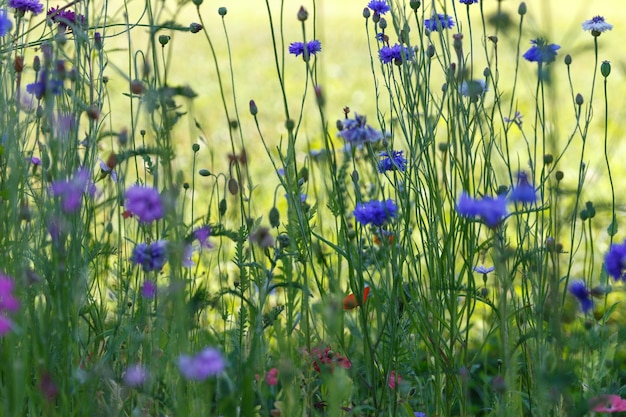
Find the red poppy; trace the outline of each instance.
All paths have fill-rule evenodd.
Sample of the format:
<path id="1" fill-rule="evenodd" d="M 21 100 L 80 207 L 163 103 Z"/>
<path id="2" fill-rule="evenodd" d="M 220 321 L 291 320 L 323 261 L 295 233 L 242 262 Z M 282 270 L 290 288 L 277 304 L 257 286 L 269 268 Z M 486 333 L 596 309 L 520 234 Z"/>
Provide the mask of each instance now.
<path id="1" fill-rule="evenodd" d="M 344 310 L 351 310 L 355 308 L 360 305 L 361 305 L 357 300 L 354 294 L 350 294 L 344 298 L 343 302 L 343 306 Z M 368 297 L 368 296 L 370 289 L 369 285 L 366 284 L 364 288 L 363 295 L 363 304 L 364 304 Z"/>

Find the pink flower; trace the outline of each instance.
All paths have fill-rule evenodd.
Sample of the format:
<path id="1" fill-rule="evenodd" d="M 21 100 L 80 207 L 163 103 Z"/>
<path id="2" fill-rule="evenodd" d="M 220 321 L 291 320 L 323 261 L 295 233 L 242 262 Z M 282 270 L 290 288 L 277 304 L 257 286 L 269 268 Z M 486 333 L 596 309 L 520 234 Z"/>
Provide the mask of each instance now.
<path id="1" fill-rule="evenodd" d="M 396 389 L 397 385 L 399 385 L 402 380 L 402 378 L 394 369 L 390 374 L 388 382 L 388 386 L 392 389 Z"/>
<path id="2" fill-rule="evenodd" d="M 10 332 L 13 328 L 13 323 L 9 318 L 2 314 L 0 314 L 0 336 L 3 336 Z"/>
<path id="3" fill-rule="evenodd" d="M 592 411 L 602 413 L 610 413 L 621 412 L 626 411 L 626 400 L 622 399 L 619 395 L 601 395 L 590 400 L 590 403 Z"/>
<path id="4" fill-rule="evenodd" d="M 278 381 L 277 375 L 278 373 L 278 369 L 276 368 L 272 368 L 266 373 L 265 378 L 265 380 L 268 385 L 273 386 L 277 385 Z"/>

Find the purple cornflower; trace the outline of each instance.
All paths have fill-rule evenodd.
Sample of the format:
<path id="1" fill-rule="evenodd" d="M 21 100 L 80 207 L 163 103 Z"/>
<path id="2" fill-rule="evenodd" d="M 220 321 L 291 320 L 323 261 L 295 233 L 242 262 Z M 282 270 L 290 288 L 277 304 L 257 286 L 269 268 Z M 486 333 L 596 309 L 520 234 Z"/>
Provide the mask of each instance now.
<path id="1" fill-rule="evenodd" d="M 7 11 L 4 9 L 0 9 L 0 37 L 5 36 L 12 28 L 12 21 L 9 19 Z"/>
<path id="2" fill-rule="evenodd" d="M 161 270 L 167 261 L 167 241 L 163 240 L 159 240 L 150 244 L 142 243 L 135 246 L 131 255 L 130 260 L 133 264 L 140 265 L 144 272 L 159 271 Z"/>
<path id="3" fill-rule="evenodd" d="M 14 324 L 11 319 L 4 315 L 0 314 L 0 337 L 5 335 L 10 332 L 13 328 Z"/>
<path id="4" fill-rule="evenodd" d="M 478 0 L 459 0 L 460 3 L 468 5 L 476 3 L 478 3 Z"/>
<path id="5" fill-rule="evenodd" d="M 104 176 L 110 175 L 112 180 L 116 183 L 118 178 L 116 172 L 113 167 L 111 167 L 105 162 L 101 159 L 99 159 L 99 165 L 101 169 L 101 177 L 106 177 Z"/>
<path id="6" fill-rule="evenodd" d="M 226 364 L 225 360 L 221 352 L 216 349 L 209 347 L 207 347 L 197 354 L 193 356 L 185 355 L 180 355 L 178 359 L 178 364 L 180 372 L 185 379 L 200 381 L 204 380 L 209 377 L 219 375 L 224 371 Z"/>
<path id="7" fill-rule="evenodd" d="M 41 159 L 39 157 L 33 156 L 31 158 L 31 163 L 36 166 L 40 166 L 42 163 Z"/>
<path id="8" fill-rule="evenodd" d="M 390 8 L 385 0 L 371 0 L 368 4 L 368 8 L 370 8 L 374 13 L 378 13 L 380 15 L 387 13 L 390 9 Z"/>
<path id="9" fill-rule="evenodd" d="M 473 270 L 478 273 L 483 274 L 485 275 L 494 271 L 495 269 L 495 267 L 487 267 L 483 265 L 479 265 L 481 266 L 477 266 L 473 267 Z"/>
<path id="10" fill-rule="evenodd" d="M 54 23 L 58 23 L 60 30 L 61 28 L 64 32 L 69 26 L 70 30 L 75 26 L 81 26 L 84 24 L 85 18 L 83 15 L 77 15 L 74 11 L 61 9 L 59 7 L 55 8 L 50 8 L 47 14 L 47 18 Z"/>
<path id="11" fill-rule="evenodd" d="M 209 225 L 204 225 L 194 230 L 191 236 L 199 241 L 201 247 L 209 249 L 213 247 L 213 246 L 208 240 L 211 234 L 211 229 Z"/>
<path id="12" fill-rule="evenodd" d="M 457 205 L 456 210 L 462 217 L 479 217 L 489 228 L 496 228 L 507 214 L 506 201 L 503 197 L 492 197 L 486 196 L 481 199 L 473 199 L 463 192 L 460 197 Z"/>
<path id="13" fill-rule="evenodd" d="M 133 387 L 137 387 L 142 385 L 148 380 L 149 373 L 146 367 L 140 364 L 136 364 L 128 367 L 125 372 L 123 377 L 124 383 L 128 386 Z"/>
<path id="14" fill-rule="evenodd" d="M 605 21 L 604 17 L 600 16 L 596 16 L 591 19 L 587 20 L 581 24 L 584 31 L 590 31 L 593 35 L 597 37 L 603 32 L 612 30 L 613 25 Z"/>
<path id="15" fill-rule="evenodd" d="M 414 417 L 426 417 L 426 413 L 422 412 L 414 412 Z"/>
<path id="16" fill-rule="evenodd" d="M 358 204 L 353 212 L 356 220 L 364 226 L 369 224 L 380 227 L 389 221 L 393 218 L 397 217 L 397 207 L 394 201 L 390 199 L 383 201 L 374 200 L 367 202 Z"/>
<path id="17" fill-rule="evenodd" d="M 581 308 L 584 314 L 593 308 L 593 302 L 590 296 L 590 292 L 587 288 L 585 282 L 582 280 L 577 280 L 570 283 L 569 289 L 570 293 L 576 297 L 581 304 Z"/>
<path id="18" fill-rule="evenodd" d="M 80 208 L 83 194 L 93 197 L 96 191 L 95 185 L 92 181 L 90 171 L 83 167 L 78 169 L 73 178 L 65 180 L 54 181 L 51 185 L 51 191 L 54 196 L 60 197 L 61 201 L 62 209 L 65 213 L 71 213 L 75 212 Z"/>
<path id="19" fill-rule="evenodd" d="M 31 84 L 27 84 L 26 89 L 28 93 L 35 95 L 37 99 L 43 98 L 46 93 L 53 95 L 57 95 L 61 93 L 63 89 L 63 82 L 60 80 L 49 76 L 49 72 L 45 70 L 41 70 L 39 77 L 39 80 Z"/>
<path id="20" fill-rule="evenodd" d="M 543 38 L 539 38 L 531 41 L 532 47 L 527 51 L 523 55 L 524 58 L 530 62 L 545 63 L 549 63 L 554 61 L 557 54 L 557 50 L 560 49 L 560 46 L 555 44 L 548 44 Z"/>
<path id="21" fill-rule="evenodd" d="M 12 320 L 7 317 L 6 313 L 11 312 L 16 312 L 20 307 L 20 302 L 14 294 L 14 282 L 12 278 L 0 272 L 0 336 L 3 336 L 12 330 L 14 326 Z"/>
<path id="22" fill-rule="evenodd" d="M 424 20 L 425 28 L 432 32 L 439 31 L 445 29 L 451 29 L 455 24 L 455 23 L 452 17 L 445 14 L 433 14 L 432 18 Z"/>
<path id="23" fill-rule="evenodd" d="M 406 168 L 407 160 L 403 156 L 403 151 L 396 151 L 392 150 L 391 155 L 386 151 L 379 152 L 379 156 L 384 158 L 379 161 L 378 170 L 381 173 L 388 171 L 397 170 L 404 172 Z"/>
<path id="24" fill-rule="evenodd" d="M 613 243 L 605 256 L 605 266 L 607 273 L 611 276 L 616 280 L 624 280 L 626 277 L 625 271 L 626 269 L 626 240 L 621 244 Z"/>
<path id="25" fill-rule="evenodd" d="M 154 188 L 136 185 L 131 187 L 126 191 L 125 198 L 125 206 L 128 211 L 138 217 L 140 222 L 147 223 L 163 218 L 164 213 L 163 205 L 158 190 Z"/>
<path id="26" fill-rule="evenodd" d="M 503 116 L 503 121 L 506 123 L 515 123 L 519 128 L 520 126 L 521 128 L 523 115 L 518 111 L 516 111 L 513 118 L 511 119 L 505 116 L 504 118 Z"/>
<path id="27" fill-rule="evenodd" d="M 290 44 L 288 49 L 290 53 L 296 56 L 296 57 L 302 54 L 305 58 L 308 55 L 305 52 L 305 44 L 302 42 L 294 42 Z M 321 42 L 317 40 L 313 40 L 306 43 L 306 52 L 310 55 L 314 55 L 321 51 Z"/>
<path id="28" fill-rule="evenodd" d="M 40 13 L 44 10 L 44 6 L 37 0 L 8 0 L 7 5 L 23 15 L 26 12 L 30 11 L 34 16 Z"/>
<path id="29" fill-rule="evenodd" d="M 148 299 L 152 299 L 156 296 L 157 290 L 157 286 L 155 282 L 151 280 L 145 280 L 142 285 L 140 289 L 140 293 L 142 297 Z"/>
<path id="30" fill-rule="evenodd" d="M 345 119 L 341 121 L 342 129 L 337 135 L 342 138 L 351 145 L 362 145 L 366 143 L 374 143 L 384 138 L 381 132 L 366 124 L 366 117 L 355 113 L 355 119 Z"/>
<path id="31" fill-rule="evenodd" d="M 511 193 L 509 198 L 512 202 L 532 204 L 536 202 L 537 198 L 534 186 L 530 184 L 527 174 L 521 171 L 517 173 L 517 185 L 512 188 Z"/>
<path id="32" fill-rule="evenodd" d="M 398 44 L 396 44 L 390 47 L 388 46 L 383 46 L 379 51 L 379 57 L 382 63 L 396 63 L 400 64 L 404 61 L 408 61 L 412 60 L 414 54 L 412 49 Z"/>

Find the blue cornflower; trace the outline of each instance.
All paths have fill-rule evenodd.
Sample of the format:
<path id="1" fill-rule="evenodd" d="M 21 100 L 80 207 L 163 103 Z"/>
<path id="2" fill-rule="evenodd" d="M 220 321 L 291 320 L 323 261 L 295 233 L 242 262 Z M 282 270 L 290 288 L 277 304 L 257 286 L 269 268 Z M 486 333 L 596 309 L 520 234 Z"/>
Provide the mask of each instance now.
<path id="1" fill-rule="evenodd" d="M 193 356 L 185 355 L 179 355 L 178 362 L 179 370 L 184 378 L 190 380 L 203 381 L 209 377 L 218 375 L 222 373 L 226 366 L 226 360 L 220 351 L 214 348 L 206 347 L 205 349 Z"/>
<path id="2" fill-rule="evenodd" d="M 0 37 L 5 36 L 12 28 L 12 21 L 8 18 L 8 14 L 6 10 L 4 9 L 0 9 Z"/>
<path id="3" fill-rule="evenodd" d="M 478 3 L 478 0 L 459 0 L 460 2 L 460 3 L 468 5 L 471 4 Z"/>
<path id="4" fill-rule="evenodd" d="M 305 49 L 305 44 L 302 42 L 292 42 L 289 47 L 289 52 L 297 57 L 302 54 L 304 55 Z M 321 42 L 317 40 L 313 40 L 306 43 L 306 49 L 309 55 L 314 55 L 321 51 Z"/>
<path id="5" fill-rule="evenodd" d="M 379 152 L 379 156 L 385 158 L 379 161 L 378 170 L 381 173 L 388 171 L 397 170 L 404 172 L 406 167 L 407 160 L 403 156 L 403 151 L 395 151 L 391 150 L 391 155 L 386 151 Z"/>
<path id="6" fill-rule="evenodd" d="M 512 190 L 509 198 L 511 202 L 526 203 L 531 204 L 536 202 L 537 198 L 534 186 L 530 184 L 527 174 L 521 171 L 517 173 L 517 178 L 518 182 L 516 186 L 512 188 Z"/>
<path id="7" fill-rule="evenodd" d="M 479 265 L 481 266 L 477 266 L 473 267 L 473 270 L 478 273 L 483 274 L 485 275 L 494 271 L 495 269 L 495 267 L 487 267 L 483 265 Z"/>
<path id="8" fill-rule="evenodd" d="M 611 276 L 616 280 L 618 280 L 626 278 L 625 269 L 626 271 L 626 240 L 621 244 L 612 244 L 609 250 L 605 256 L 605 266 L 607 273 Z"/>
<path id="9" fill-rule="evenodd" d="M 432 18 L 424 20 L 425 27 L 432 32 L 439 31 L 443 29 L 449 29 L 453 27 L 455 23 L 451 16 L 444 14 L 433 14 Z"/>
<path id="10" fill-rule="evenodd" d="M 584 313 L 587 313 L 593 306 L 593 302 L 590 296 L 590 292 L 587 288 L 585 282 L 582 280 L 576 280 L 571 283 L 569 287 L 569 292 L 573 295 L 578 299 L 581 304 L 581 308 Z"/>
<path id="11" fill-rule="evenodd" d="M 38 99 L 43 98 L 46 93 L 56 95 L 61 93 L 63 88 L 63 82 L 60 80 L 49 76 L 48 71 L 44 70 L 40 74 L 39 79 L 37 82 L 29 84 L 26 87 L 27 92 L 34 95 Z"/>
<path id="12" fill-rule="evenodd" d="M 145 223 L 149 223 L 161 219 L 164 215 L 164 208 L 158 190 L 151 187 L 146 187 L 138 185 L 134 185 L 127 189 L 125 195 L 125 200 L 124 204 L 126 209 L 131 213 L 137 216 L 140 222 Z"/>
<path id="13" fill-rule="evenodd" d="M 557 50 L 560 49 L 560 46 L 555 44 L 548 44 L 543 38 L 539 38 L 535 40 L 531 40 L 532 47 L 524 53 L 523 57 L 527 60 L 531 62 L 545 63 L 549 63 L 554 61 L 557 54 Z"/>
<path id="14" fill-rule="evenodd" d="M 389 63 L 393 62 L 400 63 L 404 60 L 409 61 L 412 59 L 414 54 L 412 49 L 398 44 L 396 44 L 391 47 L 387 46 L 383 46 L 379 51 L 379 57 L 382 63 Z"/>
<path id="15" fill-rule="evenodd" d="M 96 192 L 96 188 L 91 178 L 91 174 L 89 170 L 83 167 L 84 168 L 79 168 L 73 177 L 67 180 L 60 180 L 52 182 L 51 187 L 51 191 L 53 195 L 60 198 L 62 211 L 69 214 L 73 213 L 80 209 L 83 195 L 94 196 Z"/>
<path id="16" fill-rule="evenodd" d="M 377 41 L 386 43 L 389 41 L 389 37 L 385 34 L 381 32 L 376 34 L 375 38 Z"/>
<path id="17" fill-rule="evenodd" d="M 150 244 L 144 243 L 139 244 L 133 249 L 130 259 L 133 264 L 140 265 L 145 272 L 156 271 L 160 271 L 167 261 L 166 254 L 167 256 L 167 241 L 163 240 L 159 240 Z"/>
<path id="18" fill-rule="evenodd" d="M 364 226 L 369 224 L 380 227 L 389 221 L 393 218 L 397 217 L 397 207 L 393 200 L 389 199 L 385 201 L 380 201 L 374 200 L 367 202 L 358 204 L 353 212 L 356 220 Z"/>
<path id="19" fill-rule="evenodd" d="M 30 11 L 34 16 L 40 13 L 44 10 L 44 6 L 37 0 L 9 0 L 7 4 L 9 7 L 13 8 L 17 11 L 23 15 L 26 12 Z"/>
<path id="20" fill-rule="evenodd" d="M 494 197 L 485 196 L 481 199 L 473 199 L 463 192 L 460 197 L 457 205 L 456 210 L 462 217 L 479 217 L 489 228 L 496 228 L 507 214 L 506 201 L 502 196 Z"/>
<path id="21" fill-rule="evenodd" d="M 341 121 L 342 129 L 337 135 L 342 138 L 351 145 L 362 145 L 369 142 L 372 143 L 380 140 L 384 137 L 381 132 L 366 124 L 366 117 L 355 113 L 355 119 L 345 119 Z"/>
<path id="22" fill-rule="evenodd" d="M 595 36 L 599 36 L 603 32 L 612 30 L 613 25 L 605 21 L 604 17 L 600 16 L 596 16 L 591 19 L 587 20 L 581 24 L 584 31 L 590 31 Z"/>
<path id="23" fill-rule="evenodd" d="M 377 13 L 381 15 L 386 13 L 391 10 L 390 9 L 390 8 L 385 0 L 372 0 L 368 3 L 368 7 L 375 13 Z"/>

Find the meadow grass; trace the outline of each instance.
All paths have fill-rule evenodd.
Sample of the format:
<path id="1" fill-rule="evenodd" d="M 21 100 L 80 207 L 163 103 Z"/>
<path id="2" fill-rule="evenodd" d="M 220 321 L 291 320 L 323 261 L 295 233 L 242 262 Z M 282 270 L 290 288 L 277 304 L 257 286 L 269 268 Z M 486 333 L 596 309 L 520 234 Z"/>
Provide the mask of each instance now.
<path id="1" fill-rule="evenodd" d="M 204 2 L 75 2 L 59 6 L 31 0 L 9 0 L 0 13 L 1 105 L 0 236 L 0 416 L 578 416 L 625 412 L 622 292 L 626 254 L 621 223 L 624 203 L 621 190 L 624 95 L 619 2 L 444 2 L 392 1 L 352 2 L 234 1 L 212 6 Z"/>

